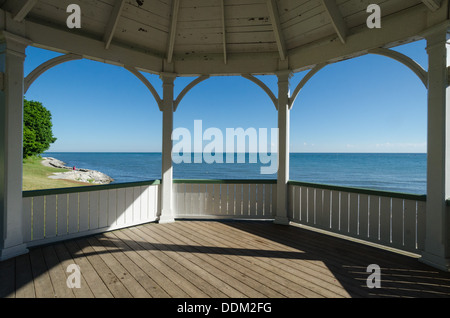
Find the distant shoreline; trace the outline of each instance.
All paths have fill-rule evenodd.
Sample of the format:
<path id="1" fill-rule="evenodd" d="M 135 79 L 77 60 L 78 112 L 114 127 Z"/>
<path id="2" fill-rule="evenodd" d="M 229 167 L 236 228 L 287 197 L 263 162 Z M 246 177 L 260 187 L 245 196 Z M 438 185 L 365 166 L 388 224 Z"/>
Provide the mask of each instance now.
<path id="1" fill-rule="evenodd" d="M 67 172 L 55 173 L 48 178 L 55 179 L 61 179 L 75 181 L 92 184 L 109 184 L 115 180 L 101 172 L 93 170 L 85 169 L 86 168 L 69 167 L 63 162 L 55 158 L 51 157 L 43 157 L 42 163 L 44 166 L 62 169 L 68 170 Z"/>

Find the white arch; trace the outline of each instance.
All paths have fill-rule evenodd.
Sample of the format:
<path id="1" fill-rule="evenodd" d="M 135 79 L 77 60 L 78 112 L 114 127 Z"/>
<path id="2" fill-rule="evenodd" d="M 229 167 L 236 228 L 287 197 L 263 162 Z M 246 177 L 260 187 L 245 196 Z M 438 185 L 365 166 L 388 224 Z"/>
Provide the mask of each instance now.
<path id="1" fill-rule="evenodd" d="M 305 76 L 300 82 L 295 89 L 292 95 L 289 99 L 289 109 L 292 109 L 294 103 L 300 91 L 313 76 L 319 71 L 327 65 L 325 64 L 318 64 L 308 72 Z"/>
<path id="2" fill-rule="evenodd" d="M 139 72 L 136 68 L 129 66 L 124 66 L 124 68 L 130 72 L 138 78 L 150 91 L 154 97 L 160 110 L 162 111 L 162 100 L 154 87 L 143 74 Z"/>
<path id="3" fill-rule="evenodd" d="M 73 54 L 67 54 L 65 55 L 59 56 L 48 61 L 42 64 L 32 71 L 24 80 L 24 93 L 26 93 L 29 89 L 29 88 L 37 78 L 50 69 L 58 65 L 66 62 L 75 60 L 79 60 L 83 58 L 81 55 Z"/>
<path id="4" fill-rule="evenodd" d="M 208 75 L 202 75 L 204 76 L 200 76 L 185 87 L 182 91 L 178 96 L 174 102 L 174 111 L 176 111 L 181 101 L 190 90 L 200 83 L 210 78 L 210 76 Z"/>
<path id="5" fill-rule="evenodd" d="M 428 87 L 428 72 L 424 70 L 422 66 L 415 61 L 409 57 L 403 54 L 393 50 L 384 48 L 373 49 L 368 51 L 367 53 L 380 55 L 391 58 L 403 64 L 413 71 L 419 78 L 427 89 Z"/>
<path id="6" fill-rule="evenodd" d="M 253 82 L 263 89 L 267 94 L 272 101 L 276 109 L 278 110 L 278 100 L 273 93 L 266 84 L 254 76 L 249 74 L 244 74 L 241 76 Z"/>

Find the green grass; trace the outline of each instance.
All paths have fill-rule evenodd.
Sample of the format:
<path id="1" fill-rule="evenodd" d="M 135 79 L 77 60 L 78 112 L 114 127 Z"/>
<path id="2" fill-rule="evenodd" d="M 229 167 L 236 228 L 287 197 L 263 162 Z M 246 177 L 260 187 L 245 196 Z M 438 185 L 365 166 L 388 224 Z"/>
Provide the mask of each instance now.
<path id="1" fill-rule="evenodd" d="M 32 157 L 23 160 L 23 190 L 26 191 L 35 190 L 52 189 L 59 188 L 76 187 L 90 185 L 85 183 L 67 180 L 50 179 L 49 176 L 56 172 L 66 172 L 68 170 L 49 167 L 42 165 L 42 158 L 36 157 Z"/>

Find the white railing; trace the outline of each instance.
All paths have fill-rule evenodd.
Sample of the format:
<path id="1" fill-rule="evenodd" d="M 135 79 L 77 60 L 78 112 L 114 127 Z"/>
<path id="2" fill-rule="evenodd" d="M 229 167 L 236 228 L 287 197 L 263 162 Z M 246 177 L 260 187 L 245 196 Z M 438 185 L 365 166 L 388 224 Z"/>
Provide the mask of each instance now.
<path id="1" fill-rule="evenodd" d="M 288 186 L 288 217 L 293 222 L 339 234 L 415 253 L 420 253 L 424 244 L 426 197 L 422 196 L 297 182 L 292 181 Z M 160 180 L 147 182 L 66 189 L 24 192 L 23 207 L 24 240 L 29 246 L 33 246 L 70 238 L 156 221 L 160 211 Z M 174 180 L 173 191 L 173 206 L 175 219 L 274 219 L 276 212 L 276 180 Z"/>
<path id="2" fill-rule="evenodd" d="M 309 226 L 402 250 L 419 254 L 424 245 L 425 219 L 425 196 L 367 190 L 311 184 L 298 182 L 289 182 L 289 216 L 292 221 Z"/>
<path id="3" fill-rule="evenodd" d="M 276 180 L 175 180 L 174 189 L 174 209 L 176 218 L 236 218 L 259 219 L 273 219 L 275 211 L 276 193 Z"/>
<path id="4" fill-rule="evenodd" d="M 89 235 L 96 233 L 155 221 L 159 210 L 159 180 L 150 182 L 86 187 L 80 188 L 24 192 L 23 203 L 23 225 L 24 241 L 30 246 L 44 244 L 74 237 Z"/>

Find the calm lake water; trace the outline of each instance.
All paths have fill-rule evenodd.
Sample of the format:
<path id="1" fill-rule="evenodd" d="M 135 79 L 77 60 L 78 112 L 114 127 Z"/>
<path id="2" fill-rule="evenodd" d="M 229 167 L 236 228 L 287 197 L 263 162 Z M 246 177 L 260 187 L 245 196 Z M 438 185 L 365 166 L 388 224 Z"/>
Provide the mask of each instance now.
<path id="1" fill-rule="evenodd" d="M 290 180 L 335 185 L 418 194 L 426 194 L 426 154 L 361 154 L 339 153 L 291 153 L 290 158 Z M 48 152 L 43 156 L 54 157 L 64 162 L 69 166 L 73 166 L 100 171 L 110 176 L 118 183 L 153 180 L 161 178 L 161 153 L 65 153 Z M 238 163 L 235 156 L 235 163 L 209 163 L 174 164 L 174 178 L 179 179 L 276 179 L 276 174 L 261 174 L 261 167 L 268 167 L 270 164 L 262 164 L 258 159 L 256 163 L 249 163 L 251 158 L 246 154 L 245 163 Z"/>

